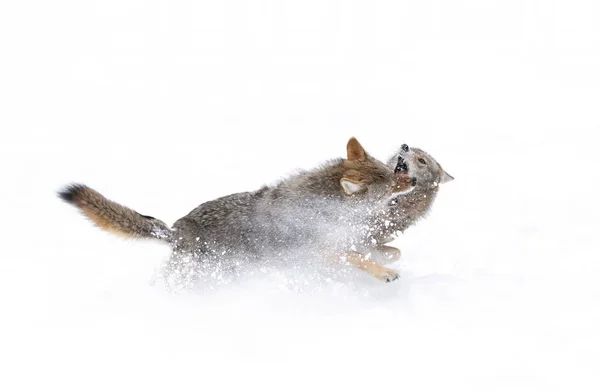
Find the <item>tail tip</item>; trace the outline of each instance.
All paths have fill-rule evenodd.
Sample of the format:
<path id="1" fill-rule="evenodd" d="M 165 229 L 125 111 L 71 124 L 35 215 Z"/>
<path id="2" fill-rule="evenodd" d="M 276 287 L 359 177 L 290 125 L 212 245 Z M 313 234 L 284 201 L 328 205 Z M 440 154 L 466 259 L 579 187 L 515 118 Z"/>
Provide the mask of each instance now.
<path id="1" fill-rule="evenodd" d="M 58 197 L 64 201 L 68 203 L 74 203 L 76 196 L 86 189 L 86 185 L 78 184 L 74 183 L 66 186 L 57 192 Z"/>

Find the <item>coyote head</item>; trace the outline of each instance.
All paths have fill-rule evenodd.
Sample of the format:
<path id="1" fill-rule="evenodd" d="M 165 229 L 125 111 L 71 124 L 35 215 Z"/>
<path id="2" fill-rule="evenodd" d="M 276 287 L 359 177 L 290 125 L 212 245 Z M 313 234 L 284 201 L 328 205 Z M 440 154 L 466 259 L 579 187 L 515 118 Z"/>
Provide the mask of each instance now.
<path id="1" fill-rule="evenodd" d="M 416 187 L 424 189 L 429 188 L 436 188 L 440 185 L 448 182 L 454 179 L 451 175 L 447 173 L 435 159 L 421 149 L 408 147 L 408 145 L 403 144 L 398 152 L 388 162 L 388 167 L 394 167 L 396 172 L 409 172 L 412 176 L 416 177 L 417 183 Z"/>

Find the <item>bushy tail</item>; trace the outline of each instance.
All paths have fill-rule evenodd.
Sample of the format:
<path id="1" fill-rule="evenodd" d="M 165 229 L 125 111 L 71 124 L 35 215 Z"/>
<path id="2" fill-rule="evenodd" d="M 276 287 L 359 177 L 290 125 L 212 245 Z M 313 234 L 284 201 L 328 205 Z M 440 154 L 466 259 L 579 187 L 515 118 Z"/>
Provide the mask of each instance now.
<path id="1" fill-rule="evenodd" d="M 59 197 L 65 201 L 75 206 L 99 228 L 124 237 L 133 239 L 150 238 L 158 239 L 167 242 L 171 241 L 172 233 L 171 229 L 163 222 L 153 217 L 142 215 L 133 210 L 108 199 L 96 191 L 82 184 L 71 184 L 58 192 Z"/>

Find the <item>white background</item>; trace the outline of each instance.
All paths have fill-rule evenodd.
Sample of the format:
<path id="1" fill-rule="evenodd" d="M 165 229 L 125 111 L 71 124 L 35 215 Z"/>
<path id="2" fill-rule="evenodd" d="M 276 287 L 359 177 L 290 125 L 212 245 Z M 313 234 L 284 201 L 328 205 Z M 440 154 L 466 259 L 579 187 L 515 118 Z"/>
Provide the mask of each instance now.
<path id="1" fill-rule="evenodd" d="M 0 373 L 0 390 L 298 389 L 597 390 L 600 386 L 600 328 L 598 168 L 596 135 L 600 129 L 600 2 L 591 0 L 331 1 L 4 1 L 0 7 L 0 217 Z M 403 251 L 400 280 L 386 285 L 365 276 L 326 285 L 294 280 L 283 272 L 261 275 L 207 292 L 171 294 L 151 282 L 169 250 L 156 243 L 122 241 L 96 229 L 54 195 L 57 188 L 74 180 L 88 184 L 107 196 L 170 224 L 200 203 L 230 193 L 255 189 L 300 168 L 310 168 L 329 158 L 343 155 L 348 137 L 356 135 L 371 154 L 386 160 L 403 142 L 430 152 L 456 180 L 443 186 L 429 218 L 406 232 L 396 243 Z"/>

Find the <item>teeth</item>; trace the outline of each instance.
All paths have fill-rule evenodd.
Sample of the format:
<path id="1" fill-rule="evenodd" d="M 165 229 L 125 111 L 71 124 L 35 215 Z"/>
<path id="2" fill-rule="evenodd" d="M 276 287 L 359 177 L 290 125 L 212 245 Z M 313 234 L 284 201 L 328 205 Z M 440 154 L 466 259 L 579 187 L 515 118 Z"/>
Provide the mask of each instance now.
<path id="1" fill-rule="evenodd" d="M 395 172 L 407 172 L 408 170 L 407 164 L 406 163 L 402 157 L 403 156 L 399 156 L 397 165 L 395 169 Z"/>

